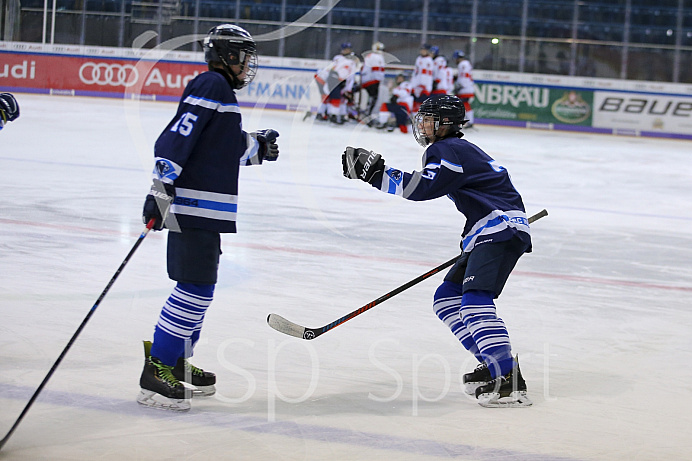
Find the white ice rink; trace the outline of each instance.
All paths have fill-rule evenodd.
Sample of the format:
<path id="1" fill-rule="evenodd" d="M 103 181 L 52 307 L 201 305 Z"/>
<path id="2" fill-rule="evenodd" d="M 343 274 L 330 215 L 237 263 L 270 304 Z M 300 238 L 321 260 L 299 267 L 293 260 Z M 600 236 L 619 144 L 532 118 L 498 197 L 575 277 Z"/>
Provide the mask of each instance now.
<path id="1" fill-rule="evenodd" d="M 439 274 L 310 342 L 280 334 L 267 326 L 265 317 L 272 312 L 309 327 L 322 327 L 456 255 L 463 218 L 446 198 L 424 203 L 409 202 L 342 177 L 340 155 L 347 144 L 380 151 L 389 164 L 409 171 L 420 167 L 421 150 L 411 135 L 378 132 L 355 126 L 334 127 L 303 122 L 301 113 L 244 108 L 244 129 L 275 128 L 281 133 L 279 162 L 241 169 L 238 234 L 224 236 L 219 282 L 193 362 L 218 374 L 217 397 L 195 401 L 189 414 L 177 414 L 140 407 L 135 401 L 143 359 L 141 340 L 150 339 L 161 307 L 174 285 L 165 273 L 165 233 L 149 234 L 2 452 L 0 460 L 157 460 L 161 459 L 346 460 L 618 460 L 689 459 L 692 455 L 692 235 L 692 144 L 688 142 L 481 126 L 466 136 L 507 167 L 531 214 L 546 207 L 550 215 L 532 225 L 534 252 L 522 258 L 497 303 L 521 362 L 534 406 L 526 409 L 484 409 L 463 393 L 459 376 L 475 367 L 469 355 L 432 312 L 431 298 L 443 275 Z M 174 113 L 176 104 L 18 94 L 22 116 L 0 132 L 0 438 L 7 432 L 142 231 L 141 207 L 150 183 L 153 142 Z"/>

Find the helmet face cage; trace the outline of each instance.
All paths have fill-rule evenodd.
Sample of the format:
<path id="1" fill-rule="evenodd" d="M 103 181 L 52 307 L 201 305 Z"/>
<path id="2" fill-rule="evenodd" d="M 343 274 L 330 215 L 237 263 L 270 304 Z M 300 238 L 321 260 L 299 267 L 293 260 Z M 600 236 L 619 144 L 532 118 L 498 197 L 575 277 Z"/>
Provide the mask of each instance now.
<path id="1" fill-rule="evenodd" d="M 206 63 L 220 62 L 235 82 L 234 88 L 239 89 L 248 85 L 255 77 L 257 70 L 257 62 L 256 45 L 249 33 L 242 28 L 231 24 L 225 24 L 211 29 L 203 42 Z M 245 76 L 241 81 L 230 67 L 238 64 L 241 68 L 241 73 L 245 72 Z"/>
<path id="2" fill-rule="evenodd" d="M 457 132 L 465 122 L 465 111 L 463 103 L 457 96 L 444 95 L 437 97 L 433 97 L 424 101 L 412 122 L 412 131 L 417 142 L 424 147 L 434 142 L 437 138 L 437 133 L 440 128 L 446 126 L 455 127 Z"/>

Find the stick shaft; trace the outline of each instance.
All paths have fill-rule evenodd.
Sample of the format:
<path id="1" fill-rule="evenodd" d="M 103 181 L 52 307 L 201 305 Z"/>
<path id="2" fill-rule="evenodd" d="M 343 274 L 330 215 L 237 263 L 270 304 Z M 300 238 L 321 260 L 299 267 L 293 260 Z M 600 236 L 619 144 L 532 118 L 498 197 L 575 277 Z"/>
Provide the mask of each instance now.
<path id="1" fill-rule="evenodd" d="M 17 419 L 4 438 L 0 442 L 0 451 L 5 444 L 16 429 L 55 371 L 75 341 L 86 325 L 93 314 L 137 249 L 153 226 L 155 221 L 154 218 L 147 223 L 146 228 L 138 238 L 134 245 L 121 264 L 95 303 L 89 311 L 47 374 L 22 411 Z"/>
<path id="2" fill-rule="evenodd" d="M 310 328 L 302 327 L 287 320 L 282 318 L 275 322 L 271 320 L 274 314 L 270 314 L 268 318 L 268 323 L 275 329 L 294 336 L 299 336 L 295 333 L 302 331 L 302 337 L 309 340 L 313 339 L 330 330 L 363 313 L 428 278 L 453 265 L 462 255 L 458 255 L 442 264 L 427 272 L 383 295 L 371 302 L 331 323 L 319 328 Z M 544 209 L 528 218 L 529 225 L 530 224 L 543 217 L 548 215 L 548 211 Z M 281 330 L 285 325 L 289 325 L 290 333 Z"/>

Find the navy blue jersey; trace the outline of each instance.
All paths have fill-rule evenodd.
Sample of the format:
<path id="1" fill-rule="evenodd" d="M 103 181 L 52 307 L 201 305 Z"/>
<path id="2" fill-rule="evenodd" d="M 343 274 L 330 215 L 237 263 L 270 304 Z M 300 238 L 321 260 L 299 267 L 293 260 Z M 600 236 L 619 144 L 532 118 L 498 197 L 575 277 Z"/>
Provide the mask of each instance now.
<path id="1" fill-rule="evenodd" d="M 467 219 L 462 235 L 462 244 L 465 252 L 469 252 L 477 245 L 484 243 L 505 241 L 516 235 L 530 245 L 530 230 L 522 199 L 512 183 L 506 169 L 494 164 L 494 160 L 477 146 L 463 139 L 450 137 L 434 143 L 427 148 L 423 156 L 423 170 L 408 173 L 386 166 L 381 181 L 373 180 L 373 186 L 385 192 L 401 196 L 407 200 L 422 201 L 447 196 L 454 202 L 456 207 Z"/>
<path id="2" fill-rule="evenodd" d="M 257 141 L 243 130 L 239 106 L 234 92 L 224 76 L 220 72 L 208 71 L 199 75 L 188 83 L 183 93 L 175 116 L 161 134 L 155 144 L 155 160 L 154 177 L 175 186 L 176 198 L 170 210 L 181 227 L 205 229 L 225 233 L 236 232 L 236 222 L 239 166 L 260 163 Z"/>

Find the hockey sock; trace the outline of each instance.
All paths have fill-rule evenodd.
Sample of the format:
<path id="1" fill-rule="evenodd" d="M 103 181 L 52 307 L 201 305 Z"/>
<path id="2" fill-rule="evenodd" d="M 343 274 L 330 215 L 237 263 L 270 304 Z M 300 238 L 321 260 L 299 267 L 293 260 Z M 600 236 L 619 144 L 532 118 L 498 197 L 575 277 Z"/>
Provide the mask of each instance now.
<path id="1" fill-rule="evenodd" d="M 462 301 L 462 285 L 451 282 L 445 280 L 438 288 L 435 293 L 433 307 L 435 313 L 447 326 L 467 350 L 475 356 L 479 362 L 484 361 L 472 335 L 461 320 L 460 312 Z"/>
<path id="2" fill-rule="evenodd" d="M 494 295 L 491 291 L 469 290 L 463 294 L 461 306 L 461 320 L 471 334 L 480 351 L 483 360 L 487 364 L 492 377 L 503 376 L 511 371 L 514 365 L 508 333 L 502 319 L 497 317 L 494 302 Z"/>
<path id="3" fill-rule="evenodd" d="M 178 283 L 162 309 L 154 334 L 154 339 L 151 351 L 151 355 L 158 358 L 164 365 L 175 366 L 179 358 L 191 356 L 192 349 L 199 338 L 205 313 L 213 298 L 214 285 L 202 285 Z"/>
<path id="4" fill-rule="evenodd" d="M 466 113 L 466 117 L 468 121 L 468 124 L 473 125 L 474 123 L 474 111 L 472 110 L 468 110 Z"/>

